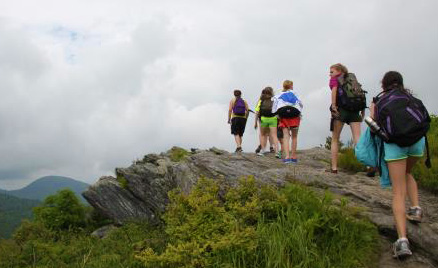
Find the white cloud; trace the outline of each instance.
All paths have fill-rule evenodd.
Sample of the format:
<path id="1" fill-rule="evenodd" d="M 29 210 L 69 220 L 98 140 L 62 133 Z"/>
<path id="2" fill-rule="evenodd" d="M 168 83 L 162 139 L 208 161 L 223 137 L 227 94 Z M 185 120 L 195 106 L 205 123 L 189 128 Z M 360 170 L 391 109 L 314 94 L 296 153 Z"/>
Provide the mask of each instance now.
<path id="1" fill-rule="evenodd" d="M 377 94 L 381 77 L 391 68 L 404 73 L 406 83 L 423 99 L 431 112 L 437 113 L 435 85 L 438 37 L 437 19 L 434 15 L 438 2 L 431 0 L 418 2 L 393 0 L 385 1 L 276 0 L 272 1 L 160 1 L 60 1 L 44 0 L 33 3 L 21 0 L 12 2 L 0 0 L 0 152 L 0 187 L 17 187 L 41 175 L 56 174 L 69 176 L 89 182 L 150 152 L 160 152 L 174 145 L 205 148 L 215 146 L 233 150 L 233 139 L 226 124 L 227 108 L 233 89 L 240 88 L 251 105 L 255 104 L 262 88 L 269 85 L 279 89 L 284 79 L 292 79 L 304 102 L 304 117 L 299 138 L 299 148 L 306 148 L 319 145 L 329 133 L 329 114 L 328 67 L 335 62 L 343 62 L 357 75 L 371 96 Z M 252 128 L 254 118 L 250 118 L 244 138 L 244 150 L 253 151 L 257 145 L 257 134 Z M 348 139 L 350 133 L 346 128 L 343 138 Z"/>

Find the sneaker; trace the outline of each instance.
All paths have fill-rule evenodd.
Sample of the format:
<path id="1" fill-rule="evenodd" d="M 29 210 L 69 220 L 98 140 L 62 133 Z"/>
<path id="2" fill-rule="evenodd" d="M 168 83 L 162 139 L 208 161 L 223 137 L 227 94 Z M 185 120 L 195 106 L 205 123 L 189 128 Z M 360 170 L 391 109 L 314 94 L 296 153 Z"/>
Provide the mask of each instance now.
<path id="1" fill-rule="evenodd" d="M 276 154 L 276 158 L 281 159 L 282 155 L 281 156 L 281 151 L 280 151 Z"/>
<path id="2" fill-rule="evenodd" d="M 296 163 L 299 161 L 295 158 L 296 159 L 292 158 L 290 159 L 291 163 Z"/>
<path id="3" fill-rule="evenodd" d="M 235 151 L 235 153 L 243 152 L 242 148 L 241 147 L 237 147 Z"/>
<path id="4" fill-rule="evenodd" d="M 401 258 L 413 255 L 409 247 L 409 241 L 405 238 L 400 238 L 402 239 L 398 239 L 393 245 L 393 257 L 396 258 Z"/>
<path id="5" fill-rule="evenodd" d="M 270 153 L 275 153 L 275 151 L 273 147 L 271 145 L 270 149 Z"/>
<path id="6" fill-rule="evenodd" d="M 406 216 L 408 220 L 413 222 L 420 223 L 422 220 L 423 213 L 421 208 L 419 207 L 409 207 L 407 211 Z"/>
<path id="7" fill-rule="evenodd" d="M 261 151 L 256 154 L 259 156 L 264 156 L 264 151 Z"/>
<path id="8" fill-rule="evenodd" d="M 286 164 L 291 164 L 292 163 L 291 159 L 282 159 L 282 162 Z"/>
<path id="9" fill-rule="evenodd" d="M 260 144 L 255 151 L 256 155 L 257 154 L 262 150 L 260 149 L 262 148 Z"/>

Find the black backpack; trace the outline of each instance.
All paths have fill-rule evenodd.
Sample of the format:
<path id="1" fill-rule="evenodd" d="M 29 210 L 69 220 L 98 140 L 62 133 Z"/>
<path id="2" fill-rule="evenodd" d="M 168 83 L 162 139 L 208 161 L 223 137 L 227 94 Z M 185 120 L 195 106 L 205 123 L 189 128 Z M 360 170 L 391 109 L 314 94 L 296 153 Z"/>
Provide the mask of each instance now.
<path id="1" fill-rule="evenodd" d="M 337 98 L 337 102 L 338 106 L 346 110 L 355 112 L 357 111 L 361 111 L 366 108 L 366 94 L 367 92 L 363 90 L 361 84 L 357 80 L 356 76 L 352 73 L 348 73 L 343 76 L 341 75 L 338 79 L 339 84 Z"/>
<path id="2" fill-rule="evenodd" d="M 266 117 L 272 117 L 275 115 L 272 112 L 273 101 L 270 99 L 264 99 L 266 100 L 261 100 L 260 111 L 260 115 Z"/>
<path id="3" fill-rule="evenodd" d="M 385 95 L 379 94 L 375 102 L 376 106 L 375 114 L 378 125 L 382 128 L 389 138 L 388 143 L 394 143 L 402 147 L 410 146 L 414 144 L 424 137 L 429 129 L 431 120 L 428 112 L 421 100 L 414 97 L 404 89 L 395 88 L 384 94 Z"/>

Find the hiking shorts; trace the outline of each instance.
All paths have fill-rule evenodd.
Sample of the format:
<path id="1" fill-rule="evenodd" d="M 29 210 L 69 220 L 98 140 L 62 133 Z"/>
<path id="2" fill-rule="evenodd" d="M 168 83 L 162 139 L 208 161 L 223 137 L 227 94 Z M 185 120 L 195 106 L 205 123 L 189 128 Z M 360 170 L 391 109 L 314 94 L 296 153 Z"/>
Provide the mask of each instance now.
<path id="1" fill-rule="evenodd" d="M 300 124 L 300 117 L 295 117 L 291 118 L 280 118 L 280 120 L 279 127 L 281 128 L 298 129 Z"/>
<path id="2" fill-rule="evenodd" d="M 245 130 L 247 119 L 242 117 L 235 117 L 231 119 L 231 133 L 232 135 L 236 135 L 243 136 Z"/>
<path id="3" fill-rule="evenodd" d="M 359 111 L 355 112 L 346 110 L 344 109 L 339 107 L 338 109 L 340 116 L 337 118 L 334 119 L 339 120 L 343 123 L 349 124 L 352 122 L 362 122 L 362 118 Z"/>
<path id="4" fill-rule="evenodd" d="M 419 140 L 419 141 L 412 145 L 407 147 L 401 147 L 394 143 L 384 143 L 384 152 L 385 156 L 384 158 L 387 162 L 399 160 L 406 159 L 409 157 L 422 157 L 424 153 L 425 143 L 425 137 L 424 137 Z"/>
<path id="5" fill-rule="evenodd" d="M 261 125 L 259 126 L 264 127 L 277 127 L 277 117 L 273 116 L 275 117 L 266 117 L 262 116 L 261 119 Z"/>

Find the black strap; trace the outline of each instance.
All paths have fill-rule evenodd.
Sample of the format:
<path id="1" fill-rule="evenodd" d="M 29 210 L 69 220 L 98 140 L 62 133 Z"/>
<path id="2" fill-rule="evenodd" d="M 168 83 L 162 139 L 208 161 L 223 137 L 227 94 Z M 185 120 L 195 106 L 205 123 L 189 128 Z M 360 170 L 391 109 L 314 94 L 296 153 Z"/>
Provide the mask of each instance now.
<path id="1" fill-rule="evenodd" d="M 384 142 L 382 139 L 381 142 L 379 154 L 378 163 L 379 173 L 382 174 L 382 163 L 381 165 L 384 155 Z"/>
<path id="2" fill-rule="evenodd" d="M 432 167 L 430 159 L 429 147 L 427 135 L 425 135 L 425 138 L 426 152 L 427 155 L 425 163 L 426 167 L 430 169 Z"/>

